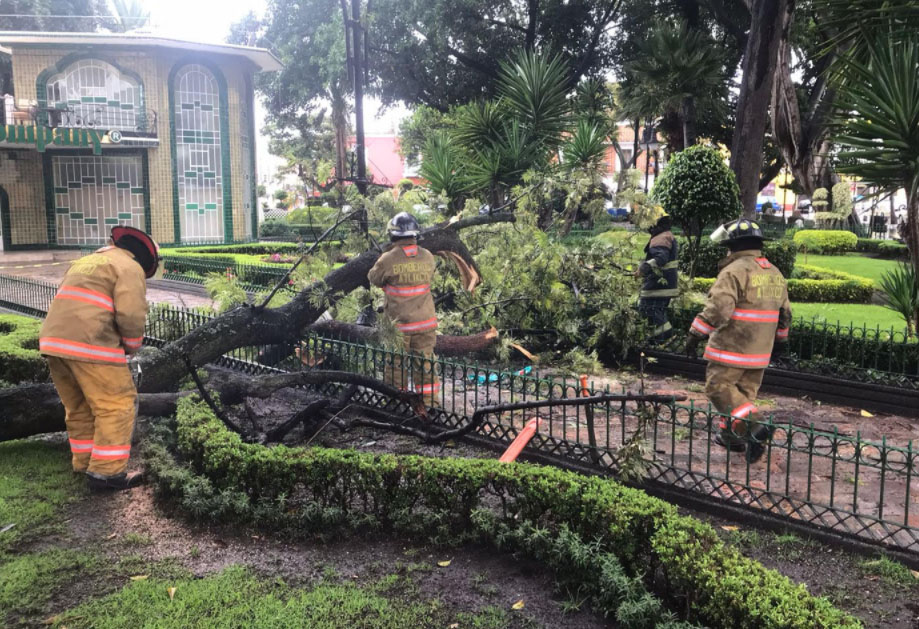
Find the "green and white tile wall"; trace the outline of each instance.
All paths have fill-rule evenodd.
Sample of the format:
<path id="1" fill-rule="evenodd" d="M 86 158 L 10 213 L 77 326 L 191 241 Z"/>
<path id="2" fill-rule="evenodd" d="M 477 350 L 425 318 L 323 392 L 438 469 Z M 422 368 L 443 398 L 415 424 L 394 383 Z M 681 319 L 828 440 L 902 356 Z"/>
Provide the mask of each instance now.
<path id="1" fill-rule="evenodd" d="M 143 87 L 139 82 L 107 62 L 94 58 L 82 58 L 68 65 L 59 73 L 52 76 L 46 82 L 46 104 L 62 110 L 60 124 L 64 126 L 92 126 L 104 129 L 115 129 L 132 131 L 145 129 L 145 120 L 143 102 Z"/>
<path id="2" fill-rule="evenodd" d="M 59 245 L 103 244 L 113 225 L 128 225 L 146 230 L 145 209 L 145 184 L 143 174 L 143 161 L 141 155 L 109 156 L 77 156 L 55 155 L 51 160 L 54 187 L 56 240 Z"/>
<path id="3" fill-rule="evenodd" d="M 216 101 L 214 114 L 220 121 L 212 127 L 188 128 L 188 139 L 205 140 L 197 147 L 206 146 L 212 131 L 214 140 L 222 142 L 221 158 L 206 164 L 194 164 L 199 205 L 217 204 L 217 210 L 206 206 L 203 212 L 223 212 L 218 238 L 240 240 L 249 236 L 253 208 L 247 208 L 244 201 L 253 197 L 247 183 L 254 188 L 255 174 L 250 140 L 252 124 L 248 121 L 252 70 L 243 61 L 231 58 L 188 56 L 178 51 L 151 50 L 147 51 L 104 49 L 97 55 L 92 51 L 62 47 L 16 48 L 13 52 L 13 71 L 17 98 L 37 100 L 37 77 L 45 70 L 48 77 L 66 74 L 68 69 L 55 67 L 65 57 L 79 57 L 80 62 L 98 58 L 105 65 L 120 68 L 124 82 L 137 84 L 142 92 L 112 97 L 112 101 L 141 103 L 151 123 L 155 112 L 159 147 L 146 150 L 148 221 L 146 226 L 160 242 L 173 242 L 175 233 L 175 172 L 184 179 L 191 169 L 179 169 L 178 159 L 172 160 L 173 137 L 170 121 L 169 77 L 174 70 L 196 65 L 219 72 L 218 83 L 224 81 L 226 108 Z M 13 246 L 38 246 L 57 239 L 58 200 L 53 179 L 53 168 L 46 168 L 43 179 L 42 156 L 22 150 L 15 177 L 6 169 L 5 152 L 0 157 L 0 184 L 9 193 L 11 210 L 4 219 L 12 224 L 4 233 L 10 235 Z M 211 222 L 203 224 L 190 212 L 202 210 L 185 210 L 198 224 L 190 228 L 216 230 Z M 135 158 L 107 148 L 103 156 Z M 134 204 L 138 197 L 131 197 L 132 221 L 139 215 Z M 217 189 L 218 176 L 222 187 L 219 195 L 211 196 Z M 121 122 L 127 126 L 131 121 L 126 117 Z M 128 214 L 126 205 L 118 214 Z M 189 153 L 187 166 L 193 167 Z M 107 86 L 116 85 L 108 78 Z M 186 239 L 199 238 L 190 234 Z"/>

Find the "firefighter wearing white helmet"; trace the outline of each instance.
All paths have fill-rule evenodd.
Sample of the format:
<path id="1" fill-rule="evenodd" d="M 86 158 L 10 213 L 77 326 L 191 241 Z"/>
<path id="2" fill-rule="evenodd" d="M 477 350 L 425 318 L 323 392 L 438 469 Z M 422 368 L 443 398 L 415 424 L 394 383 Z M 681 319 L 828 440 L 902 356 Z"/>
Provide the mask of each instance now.
<path id="1" fill-rule="evenodd" d="M 686 348 L 688 354 L 695 355 L 697 346 L 705 339 L 709 340 L 703 356 L 708 362 L 706 377 L 706 395 L 715 408 L 727 417 L 722 420 L 716 442 L 735 451 L 746 451 L 747 460 L 753 462 L 762 457 L 773 430 L 762 422 L 755 401 L 767 366 L 774 351 L 783 349 L 787 342 L 792 315 L 785 278 L 762 254 L 764 236 L 759 224 L 744 218 L 721 225 L 711 236 L 712 240 L 728 247 L 730 254 L 719 262 L 719 274 L 709 293 L 704 309 L 692 322 Z"/>
<path id="2" fill-rule="evenodd" d="M 139 472 L 127 473 L 136 409 L 136 388 L 127 362 L 128 356 L 142 347 L 147 309 L 146 281 L 158 272 L 160 262 L 157 243 L 145 232 L 129 226 L 115 226 L 111 231 L 112 245 L 74 261 L 66 273 L 40 331 L 39 348 L 48 361 L 51 376 L 65 409 L 65 419 L 75 472 L 86 473 L 90 490 L 127 489 L 143 480 Z"/>
<path id="3" fill-rule="evenodd" d="M 418 222 L 410 213 L 402 212 L 393 217 L 388 224 L 391 245 L 380 257 L 368 274 L 368 279 L 372 285 L 382 288 L 384 295 L 384 312 L 397 326 L 403 335 L 403 347 L 405 352 L 421 358 L 404 365 L 398 358 L 386 366 L 384 376 L 386 382 L 402 389 L 410 388 L 421 394 L 428 406 L 434 406 L 440 390 L 439 379 L 434 371 L 433 357 L 438 323 L 431 288 L 436 268 L 433 253 L 418 245 L 420 230 Z"/>

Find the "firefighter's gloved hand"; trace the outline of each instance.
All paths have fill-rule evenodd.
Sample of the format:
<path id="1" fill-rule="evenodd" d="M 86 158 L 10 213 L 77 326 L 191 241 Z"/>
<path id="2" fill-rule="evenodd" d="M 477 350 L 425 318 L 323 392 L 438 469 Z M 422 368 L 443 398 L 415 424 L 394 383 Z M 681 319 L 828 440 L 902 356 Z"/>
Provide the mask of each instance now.
<path id="1" fill-rule="evenodd" d="M 685 355 L 692 357 L 696 357 L 698 352 L 698 347 L 703 339 L 693 334 L 689 334 L 684 348 Z"/>

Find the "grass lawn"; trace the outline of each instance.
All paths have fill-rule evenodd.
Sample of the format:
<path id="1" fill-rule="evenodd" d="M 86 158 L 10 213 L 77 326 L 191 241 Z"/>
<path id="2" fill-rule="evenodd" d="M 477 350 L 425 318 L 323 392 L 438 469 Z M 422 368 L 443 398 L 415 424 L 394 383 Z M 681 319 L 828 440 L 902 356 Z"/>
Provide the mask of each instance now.
<path id="1" fill-rule="evenodd" d="M 898 331 L 902 330 L 905 326 L 903 319 L 892 310 L 879 305 L 825 303 L 792 303 L 792 310 L 795 319 L 802 318 L 809 320 L 815 317 L 819 320 L 825 320 L 830 323 L 834 324 L 838 322 L 845 325 L 851 324 L 857 327 L 866 326 L 873 329 L 879 326 L 883 330 L 888 330 L 892 327 Z"/>
<path id="2" fill-rule="evenodd" d="M 797 263 L 809 265 L 847 273 L 871 279 L 878 284 L 881 277 L 885 272 L 895 269 L 899 263 L 893 260 L 870 258 L 856 254 L 836 255 L 806 255 L 799 253 L 797 257 Z"/>

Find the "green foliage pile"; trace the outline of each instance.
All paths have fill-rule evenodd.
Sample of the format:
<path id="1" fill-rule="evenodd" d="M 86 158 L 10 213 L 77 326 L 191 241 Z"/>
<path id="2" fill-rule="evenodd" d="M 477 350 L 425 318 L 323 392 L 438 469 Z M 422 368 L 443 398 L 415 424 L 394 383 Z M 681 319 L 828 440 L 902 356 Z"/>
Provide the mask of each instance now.
<path id="1" fill-rule="evenodd" d="M 908 256 L 908 247 L 904 244 L 891 240 L 858 238 L 855 250 L 861 252 L 875 254 L 879 257 L 894 259 L 906 259 Z"/>
<path id="2" fill-rule="evenodd" d="M 549 558 L 554 568 L 570 576 L 573 565 L 600 610 L 627 627 L 658 626 L 670 619 L 658 602 L 650 600 L 638 588 L 641 583 L 674 600 L 683 599 L 690 621 L 718 628 L 858 628 L 861 623 L 782 576 L 725 545 L 709 525 L 680 515 L 674 506 L 609 480 L 526 464 L 506 464 L 486 459 L 435 459 L 413 456 L 376 455 L 344 449 L 268 447 L 244 443 L 239 435 L 228 431 L 204 403 L 192 397 L 179 401 L 175 430 L 178 451 L 188 464 L 176 465 L 163 442 L 152 446 L 150 468 L 162 493 L 175 497 L 195 515 L 287 528 L 303 533 L 338 531 L 393 531 L 441 542 L 483 541 Z M 628 612 L 640 613 L 640 622 L 628 622 Z"/>
<path id="3" fill-rule="evenodd" d="M 843 230 L 801 230 L 794 234 L 793 240 L 799 251 L 807 250 L 809 253 L 822 254 L 842 253 L 856 250 L 858 239 L 854 233 Z"/>
<path id="4" fill-rule="evenodd" d="M 729 254 L 727 248 L 711 241 L 707 238 L 702 238 L 695 261 L 695 277 L 714 278 L 718 273 L 718 262 Z M 793 243 L 787 240 L 779 240 L 775 241 L 765 241 L 762 254 L 787 278 L 792 277 L 796 262 L 797 251 Z M 681 255 L 679 260 L 681 273 L 689 275 L 692 262 L 689 256 Z M 681 252 L 686 244 L 686 239 L 680 238 Z"/>
<path id="5" fill-rule="evenodd" d="M 29 381 L 46 381 L 49 376 L 47 364 L 38 351 L 38 337 L 42 321 L 25 316 L 0 314 L 0 383 L 6 382 L 12 384 Z"/>
<path id="6" fill-rule="evenodd" d="M 501 224 L 465 230 L 463 236 L 474 255 L 481 270 L 483 281 L 473 294 L 461 290 L 459 279 L 451 265 L 441 265 L 434 291 L 441 294 L 455 292 L 454 302 L 441 305 L 438 313 L 445 333 L 461 334 L 480 331 L 491 326 L 506 330 L 533 329 L 554 331 L 557 341 L 568 346 L 600 347 L 607 351 L 623 353 L 639 340 L 645 323 L 634 308 L 638 281 L 630 276 L 634 258 L 634 240 L 643 236 L 631 233 L 621 240 L 586 240 L 570 245 L 562 244 L 538 228 L 533 215 L 520 210 L 517 224 Z"/>

